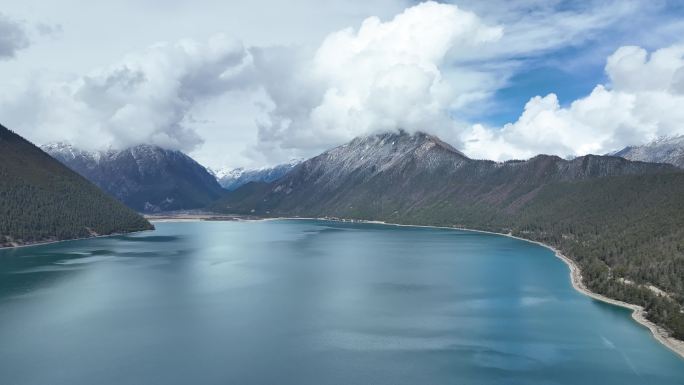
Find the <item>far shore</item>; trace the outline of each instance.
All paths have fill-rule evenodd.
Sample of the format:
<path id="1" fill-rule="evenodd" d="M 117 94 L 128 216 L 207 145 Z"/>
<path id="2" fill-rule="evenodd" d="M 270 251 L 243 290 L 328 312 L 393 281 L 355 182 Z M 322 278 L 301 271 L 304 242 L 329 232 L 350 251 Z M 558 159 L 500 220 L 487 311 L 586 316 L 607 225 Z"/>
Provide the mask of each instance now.
<path id="1" fill-rule="evenodd" d="M 144 218 L 151 222 L 185 222 L 208 221 L 229 221 L 252 220 L 260 220 L 265 219 L 262 217 L 239 215 L 222 214 L 207 212 L 189 211 L 191 212 L 173 212 L 154 214 L 145 214 Z"/>
<path id="2" fill-rule="evenodd" d="M 149 231 L 153 231 L 155 229 L 151 229 L 147 230 L 140 230 L 128 232 L 120 232 L 108 234 L 99 235 L 95 235 L 84 237 L 67 239 L 55 240 L 48 240 L 8 245 L 10 246 L 0 245 L 0 251 L 4 250 L 8 250 L 21 248 L 38 246 L 54 244 L 72 241 L 84 240 L 110 237 L 126 235 L 140 233 Z"/>
<path id="3" fill-rule="evenodd" d="M 218 214 L 207 212 L 198 212 L 174 213 L 148 214 L 142 216 L 150 222 L 167 222 L 200 221 L 209 221 L 213 220 L 218 221 L 243 220 L 248 220 L 262 219 L 255 217 Z M 6 250 L 46 245 L 55 244 L 65 242 L 117 236 L 133 234 L 149 231 L 154 231 L 152 230 L 142 230 L 127 232 L 118 232 L 109 234 L 95 235 L 84 237 L 65 239 L 59 239 L 45 240 L 30 242 L 7 244 L 0 244 L 0 250 Z"/>

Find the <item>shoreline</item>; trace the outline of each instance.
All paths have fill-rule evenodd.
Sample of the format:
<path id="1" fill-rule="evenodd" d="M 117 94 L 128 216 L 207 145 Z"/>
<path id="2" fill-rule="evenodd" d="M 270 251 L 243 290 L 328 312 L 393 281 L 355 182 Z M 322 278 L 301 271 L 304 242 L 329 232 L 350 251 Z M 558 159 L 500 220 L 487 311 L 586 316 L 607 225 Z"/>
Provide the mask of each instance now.
<path id="1" fill-rule="evenodd" d="M 611 298 L 594 292 L 590 290 L 583 284 L 581 270 L 577 264 L 571 259 L 563 254 L 557 249 L 544 243 L 506 234 L 483 231 L 487 233 L 501 235 L 539 245 L 553 251 L 555 256 L 567 264 L 570 271 L 570 277 L 571 283 L 574 289 L 582 294 L 599 301 L 615 306 L 626 308 L 632 311 L 631 316 L 634 321 L 648 329 L 653 337 L 660 343 L 679 356 L 684 360 L 684 341 L 679 340 L 671 336 L 668 331 L 646 318 L 646 313 L 643 307 L 633 304 Z M 461 229 L 468 231 L 477 231 L 479 230 Z"/>
<path id="2" fill-rule="evenodd" d="M 254 220 L 259 220 L 264 218 L 254 216 L 232 215 L 207 212 L 205 213 L 179 213 L 157 214 L 147 214 L 143 217 L 150 222 L 188 222 L 211 221 L 231 221 Z"/>
<path id="3" fill-rule="evenodd" d="M 0 251 L 7 250 L 12 250 L 29 247 L 33 247 L 60 243 L 72 241 L 78 241 L 85 240 L 118 236 L 124 235 L 135 234 L 149 231 L 153 231 L 155 229 L 150 229 L 146 230 L 140 230 L 128 232 L 108 234 L 77 238 L 47 241 L 34 242 L 30 243 L 23 244 L 11 246 L 0 246 Z"/>

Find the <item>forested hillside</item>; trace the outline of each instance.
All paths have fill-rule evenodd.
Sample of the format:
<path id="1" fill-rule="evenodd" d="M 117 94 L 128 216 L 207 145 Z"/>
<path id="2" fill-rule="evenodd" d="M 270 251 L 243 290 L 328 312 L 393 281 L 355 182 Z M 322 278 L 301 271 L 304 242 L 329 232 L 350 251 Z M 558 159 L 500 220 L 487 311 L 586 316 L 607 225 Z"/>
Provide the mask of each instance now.
<path id="1" fill-rule="evenodd" d="M 9 246 L 48 241 L 69 239 L 149 229 L 153 226 L 142 217 L 106 194 L 82 177 L 72 171 L 15 133 L 0 125 L 0 246 Z"/>
<path id="2" fill-rule="evenodd" d="M 494 162 L 469 159 L 438 139 L 424 134 L 409 135 L 404 133 L 359 139 L 304 162 L 282 179 L 270 184 L 247 184 L 216 204 L 214 210 L 276 216 L 332 217 L 387 221 L 397 223 L 465 227 L 513 234 L 552 245 L 577 262 L 581 268 L 585 285 L 597 293 L 644 306 L 650 319 L 668 328 L 676 338 L 684 338 L 684 173 L 670 165 L 636 162 L 610 156 L 586 156 L 571 160 L 541 155 L 526 161 Z M 670 294 L 659 296 L 658 289 Z"/>
<path id="3" fill-rule="evenodd" d="M 394 217 L 382 218 L 393 222 L 427 224 L 463 227 L 507 233 L 552 245 L 574 260 L 581 268 L 584 284 L 591 290 L 615 299 L 644 306 L 651 320 L 668 328 L 676 338 L 684 339 L 684 315 L 681 310 L 684 305 L 684 172 L 606 177 L 577 181 L 554 182 L 541 187 L 532 199 L 520 206 L 455 203 L 454 198 L 435 205 L 422 207 Z M 649 285 L 666 292 L 667 296 L 658 295 Z"/>

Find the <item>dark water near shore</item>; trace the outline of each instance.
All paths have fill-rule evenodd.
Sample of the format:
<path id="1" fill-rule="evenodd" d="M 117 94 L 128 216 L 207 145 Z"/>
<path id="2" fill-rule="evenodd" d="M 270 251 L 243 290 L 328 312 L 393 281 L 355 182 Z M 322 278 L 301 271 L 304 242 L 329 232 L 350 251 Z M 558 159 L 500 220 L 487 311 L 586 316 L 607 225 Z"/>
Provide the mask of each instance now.
<path id="1" fill-rule="evenodd" d="M 541 246 L 501 236 L 448 230 L 304 221 L 159 223 L 153 232 L 0 251 L 0 384 L 72 385 L 85 384 L 389 384 L 684 384 L 684 361 L 655 341 L 647 330 L 631 320 L 629 311 L 592 300 L 572 290 L 566 265 Z"/>

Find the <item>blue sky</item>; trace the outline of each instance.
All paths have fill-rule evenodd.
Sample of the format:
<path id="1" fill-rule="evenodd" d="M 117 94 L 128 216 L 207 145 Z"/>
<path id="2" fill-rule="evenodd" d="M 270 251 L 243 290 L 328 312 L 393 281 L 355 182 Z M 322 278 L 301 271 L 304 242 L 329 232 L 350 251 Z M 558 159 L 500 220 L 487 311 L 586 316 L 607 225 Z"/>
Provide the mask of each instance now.
<path id="1" fill-rule="evenodd" d="M 620 46 L 634 45 L 653 50 L 683 41 L 681 33 L 684 32 L 684 2 L 678 1 L 656 1 L 644 2 L 628 17 L 604 28 L 586 40 L 581 40 L 540 55 L 527 58 L 523 56 L 519 59 L 526 60 L 528 65 L 522 66 L 511 78 L 508 85 L 498 90 L 495 96 L 497 110 L 478 115 L 479 120 L 491 125 L 499 126 L 515 120 L 529 99 L 536 95 L 557 94 L 562 106 L 566 106 L 573 101 L 586 95 L 598 84 L 605 84 L 609 81 L 604 69 L 607 57 Z M 557 11 L 572 9 L 588 9 L 590 1 L 558 1 Z"/>
<path id="2" fill-rule="evenodd" d="M 494 126 L 500 126 L 516 120 L 526 103 L 532 97 L 538 95 L 546 95 L 550 93 L 556 93 L 562 105 L 566 105 L 572 101 L 588 94 L 597 84 L 606 82 L 606 76 L 604 70 L 605 62 L 583 65 L 581 70 L 566 70 L 558 65 L 562 58 L 573 55 L 574 49 L 567 49 L 550 55 L 551 59 L 547 57 L 548 62 L 541 61 L 513 75 L 509 81 L 509 85 L 497 90 L 495 96 L 496 106 L 495 110 L 480 114 L 475 119 Z"/>

